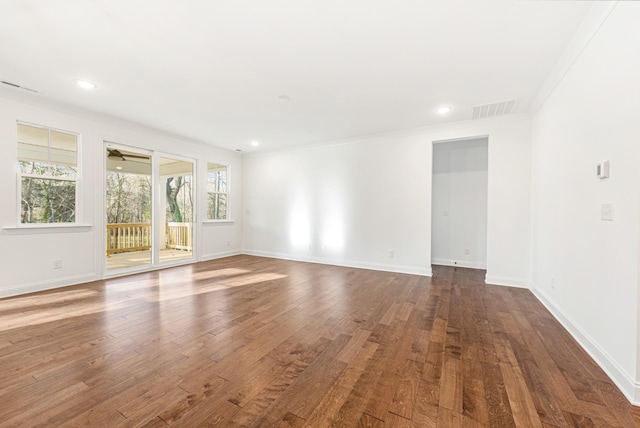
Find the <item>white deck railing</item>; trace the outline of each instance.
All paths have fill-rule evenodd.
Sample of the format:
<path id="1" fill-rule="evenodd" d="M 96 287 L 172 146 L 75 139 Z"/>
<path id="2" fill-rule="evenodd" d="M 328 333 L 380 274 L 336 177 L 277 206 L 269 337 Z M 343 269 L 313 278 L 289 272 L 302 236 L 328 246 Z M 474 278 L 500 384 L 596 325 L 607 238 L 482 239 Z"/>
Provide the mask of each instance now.
<path id="1" fill-rule="evenodd" d="M 118 224 L 107 224 L 106 237 L 107 255 L 123 252 L 138 251 L 147 250 L 151 248 L 151 223 L 120 223 Z M 167 222 L 165 230 L 166 244 L 166 248 L 192 251 L 192 223 L 187 223 Z"/>

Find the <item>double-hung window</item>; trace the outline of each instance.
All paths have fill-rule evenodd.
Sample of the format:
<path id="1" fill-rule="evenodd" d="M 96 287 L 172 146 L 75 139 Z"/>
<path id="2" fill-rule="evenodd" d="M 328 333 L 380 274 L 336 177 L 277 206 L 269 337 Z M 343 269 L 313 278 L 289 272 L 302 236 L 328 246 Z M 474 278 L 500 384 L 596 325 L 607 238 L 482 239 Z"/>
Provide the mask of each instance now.
<path id="1" fill-rule="evenodd" d="M 212 220 L 229 220 L 228 193 L 228 166 L 215 163 L 208 163 L 207 174 L 207 196 L 208 202 L 207 207 L 207 219 Z"/>
<path id="2" fill-rule="evenodd" d="M 17 128 L 17 161 L 16 166 L 19 178 L 20 224 L 41 223 L 76 223 L 77 216 L 78 135 L 45 127 L 18 123 Z"/>

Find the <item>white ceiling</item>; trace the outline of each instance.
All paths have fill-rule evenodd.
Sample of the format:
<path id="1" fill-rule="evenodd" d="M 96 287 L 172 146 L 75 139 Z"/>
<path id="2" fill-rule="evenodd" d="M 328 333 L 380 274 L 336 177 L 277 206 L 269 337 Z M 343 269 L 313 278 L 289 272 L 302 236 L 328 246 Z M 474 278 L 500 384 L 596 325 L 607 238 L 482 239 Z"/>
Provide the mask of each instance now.
<path id="1" fill-rule="evenodd" d="M 115 116 L 221 147 L 251 151 L 322 142 L 472 118 L 472 106 L 517 98 L 515 113 L 527 113 L 532 100 L 580 24 L 593 1 L 328 0 L 3 0 L 0 9 L 0 79 L 40 91 L 32 96 Z M 74 79 L 88 79 L 99 86 L 91 92 L 76 87 Z M 454 108 L 446 117 L 435 114 L 435 108 L 446 103 Z M 257 149 L 250 146 L 252 139 L 262 143 Z M 291 98 L 286 103 L 277 99 L 281 94 Z"/>

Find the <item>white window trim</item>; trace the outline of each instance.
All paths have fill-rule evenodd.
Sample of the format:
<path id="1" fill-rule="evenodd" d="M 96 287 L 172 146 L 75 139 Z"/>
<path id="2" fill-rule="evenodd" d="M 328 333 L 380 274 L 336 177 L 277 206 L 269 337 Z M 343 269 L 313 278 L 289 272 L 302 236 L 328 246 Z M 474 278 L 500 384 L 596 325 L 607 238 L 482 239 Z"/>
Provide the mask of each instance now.
<path id="1" fill-rule="evenodd" d="M 203 220 L 203 225 L 223 224 L 232 224 L 236 221 L 232 219 L 206 219 L 208 220 Z"/>
<path id="2" fill-rule="evenodd" d="M 231 169 L 230 165 L 224 163 L 214 162 L 209 162 L 209 160 L 206 164 L 206 188 L 205 186 L 206 196 L 205 213 L 204 217 L 203 224 L 228 223 L 233 223 L 232 212 L 230 201 L 231 187 Z M 209 172 L 209 164 L 214 164 L 221 165 L 225 167 L 227 172 L 227 184 L 226 182 L 227 192 L 209 192 L 208 189 L 209 180 L 208 176 Z M 226 219 L 212 219 L 208 218 L 208 201 L 210 193 L 221 194 L 226 195 L 227 206 Z"/>
<path id="3" fill-rule="evenodd" d="M 80 195 L 82 170 L 82 137 L 79 132 L 71 131 L 60 128 L 19 120 L 16 123 L 16 129 L 19 124 L 34 127 L 70 134 L 76 136 L 76 175 L 74 179 L 63 177 L 56 177 L 45 175 L 24 174 L 16 170 L 17 176 L 16 205 L 16 227 L 3 227 L 3 231 L 9 234 L 17 234 L 10 232 L 17 229 L 32 230 L 27 234 L 34 233 L 41 233 L 49 229 L 57 229 L 54 233 L 74 231 L 74 229 L 82 230 L 93 227 L 90 225 L 85 225 L 81 224 L 82 206 L 80 199 Z M 59 180 L 62 181 L 75 181 L 75 218 L 74 222 L 60 223 L 22 223 L 21 219 L 22 193 L 22 177 Z M 17 155 L 14 164 L 17 162 Z M 17 137 L 15 143 L 17 146 Z"/>
<path id="4" fill-rule="evenodd" d="M 61 233 L 70 233 L 87 232 L 91 230 L 93 226 L 89 225 L 69 223 L 29 223 L 14 227 L 2 227 L 2 233 L 8 235 L 25 235 L 38 234 Z"/>

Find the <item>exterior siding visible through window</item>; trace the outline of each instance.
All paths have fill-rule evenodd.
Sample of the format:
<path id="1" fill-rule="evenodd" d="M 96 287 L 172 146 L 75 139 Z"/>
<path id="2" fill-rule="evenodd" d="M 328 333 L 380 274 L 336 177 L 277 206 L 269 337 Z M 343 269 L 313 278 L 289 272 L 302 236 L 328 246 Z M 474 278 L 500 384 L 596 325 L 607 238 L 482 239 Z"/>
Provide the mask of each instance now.
<path id="1" fill-rule="evenodd" d="M 207 174 L 207 219 L 212 220 L 229 220 L 229 215 L 228 195 L 229 189 L 229 171 L 228 166 L 214 163 L 208 163 Z"/>
<path id="2" fill-rule="evenodd" d="M 17 159 L 16 166 L 19 177 L 20 224 L 38 223 L 77 223 L 78 135 L 45 127 L 17 123 Z"/>

